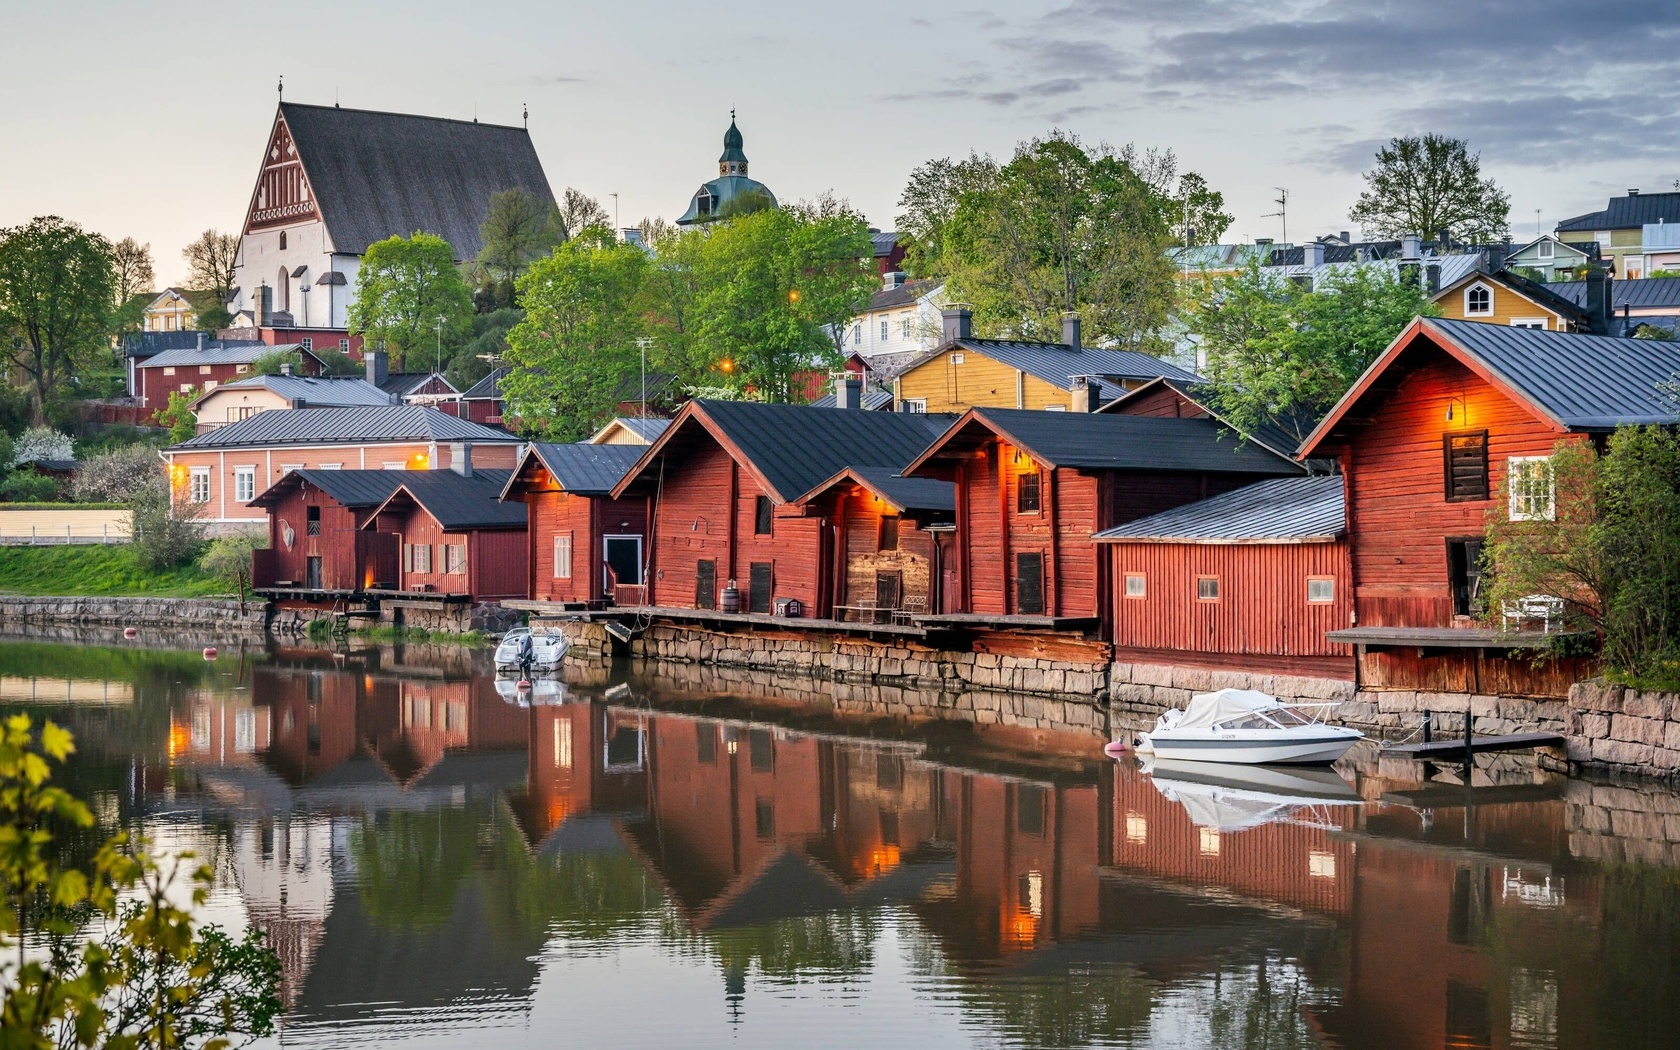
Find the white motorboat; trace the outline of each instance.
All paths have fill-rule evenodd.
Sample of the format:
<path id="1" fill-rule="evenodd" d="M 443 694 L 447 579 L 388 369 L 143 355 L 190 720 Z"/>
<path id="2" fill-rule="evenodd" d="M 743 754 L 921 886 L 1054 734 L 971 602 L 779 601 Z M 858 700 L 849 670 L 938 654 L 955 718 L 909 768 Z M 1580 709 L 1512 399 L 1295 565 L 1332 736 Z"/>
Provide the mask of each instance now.
<path id="1" fill-rule="evenodd" d="M 1186 709 L 1164 712 L 1153 730 L 1138 737 L 1137 751 L 1159 759 L 1234 764 L 1327 764 L 1335 761 L 1364 736 L 1359 730 L 1325 724 L 1323 717 L 1336 703 L 1289 704 L 1256 690 L 1224 689 L 1209 693 L 1194 695 Z"/>
<path id="2" fill-rule="evenodd" d="M 546 629 L 537 633 L 525 627 L 511 629 L 502 639 L 495 650 L 494 660 L 497 672 L 507 673 L 557 670 L 569 649 L 569 638 L 557 629 Z"/>
<path id="3" fill-rule="evenodd" d="M 564 683 L 552 678 L 538 678 L 527 681 L 516 681 L 506 678 L 497 678 L 494 683 L 495 689 L 503 701 L 523 708 L 560 705 L 571 702 L 572 698 Z M 522 689 L 521 684 L 528 687 Z"/>
<path id="4" fill-rule="evenodd" d="M 1183 805 L 1194 824 L 1232 832 L 1279 821 L 1339 827 L 1343 824 L 1333 813 L 1334 807 L 1357 806 L 1364 800 L 1346 781 L 1329 769 L 1240 765 L 1200 762 L 1155 761 L 1141 756 L 1139 768 L 1165 798 Z"/>

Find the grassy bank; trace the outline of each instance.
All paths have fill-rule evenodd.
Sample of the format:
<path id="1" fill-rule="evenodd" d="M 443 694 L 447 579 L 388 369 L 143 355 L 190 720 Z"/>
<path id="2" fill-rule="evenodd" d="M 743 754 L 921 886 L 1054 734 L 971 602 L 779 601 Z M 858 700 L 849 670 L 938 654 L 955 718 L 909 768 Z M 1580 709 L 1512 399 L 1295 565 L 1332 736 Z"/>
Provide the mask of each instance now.
<path id="1" fill-rule="evenodd" d="M 129 545 L 74 545 L 66 546 L 0 546 L 0 593 L 33 596 L 110 596 L 199 597 L 225 594 L 226 586 L 191 564 L 160 572 L 142 568 Z"/>

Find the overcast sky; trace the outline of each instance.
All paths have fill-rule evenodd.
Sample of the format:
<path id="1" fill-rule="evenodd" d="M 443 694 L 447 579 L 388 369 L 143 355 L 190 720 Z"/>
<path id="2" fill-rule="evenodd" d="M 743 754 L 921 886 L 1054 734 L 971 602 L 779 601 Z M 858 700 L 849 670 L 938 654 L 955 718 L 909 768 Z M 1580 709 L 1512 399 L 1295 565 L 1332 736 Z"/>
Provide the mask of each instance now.
<path id="1" fill-rule="evenodd" d="M 1465 137 L 1512 197 L 1512 229 L 1520 236 L 1603 203 L 1626 188 L 1671 189 L 1680 177 L 1680 81 L 1674 65 L 1680 18 L 1653 0 L 1509 0 L 1486 2 L 1056 0 L 985 8 L 928 0 L 912 4 L 641 0 L 600 3 L 301 0 L 267 4 L 54 2 L 0 7 L 0 226 L 55 212 L 108 235 L 150 241 L 163 284 L 184 278 L 179 248 L 206 226 L 235 231 L 242 222 L 284 73 L 288 100 L 515 123 L 528 102 L 532 136 L 554 191 L 574 185 L 618 208 L 622 222 L 681 214 L 698 183 L 712 176 L 731 105 L 737 107 L 752 174 L 787 201 L 831 190 L 889 229 L 907 173 L 922 160 L 972 151 L 1007 156 L 1016 142 L 1060 125 L 1091 141 L 1169 148 L 1223 193 L 1236 219 L 1226 240 L 1282 235 L 1274 187 L 1289 188 L 1289 239 L 1343 229 L 1374 146 L 1392 135 L 1433 131 Z"/>

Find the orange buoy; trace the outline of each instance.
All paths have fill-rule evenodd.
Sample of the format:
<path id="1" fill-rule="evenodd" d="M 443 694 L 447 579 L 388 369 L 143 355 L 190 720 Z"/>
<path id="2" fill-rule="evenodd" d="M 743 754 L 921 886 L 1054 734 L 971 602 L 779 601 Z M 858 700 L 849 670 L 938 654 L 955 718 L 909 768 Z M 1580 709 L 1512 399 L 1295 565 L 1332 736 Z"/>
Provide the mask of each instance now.
<path id="1" fill-rule="evenodd" d="M 125 638 L 129 638 L 131 639 L 137 637 L 138 633 L 137 629 L 133 627 L 128 627 L 124 629 L 123 634 Z"/>
<path id="2" fill-rule="evenodd" d="M 217 649 L 213 646 L 208 646 L 203 649 L 203 658 L 208 661 L 213 660 L 217 657 Z"/>
<path id="3" fill-rule="evenodd" d="M 516 688 L 521 691 L 530 691 L 532 688 L 532 682 L 527 679 L 521 679 L 516 684 Z"/>

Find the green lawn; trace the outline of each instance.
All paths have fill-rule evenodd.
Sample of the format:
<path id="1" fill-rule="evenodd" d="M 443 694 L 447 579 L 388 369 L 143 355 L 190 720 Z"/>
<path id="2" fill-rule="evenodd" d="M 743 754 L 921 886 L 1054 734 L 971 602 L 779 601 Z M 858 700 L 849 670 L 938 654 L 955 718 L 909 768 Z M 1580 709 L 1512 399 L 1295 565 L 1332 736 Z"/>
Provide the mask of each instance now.
<path id="1" fill-rule="evenodd" d="M 144 569 L 137 563 L 133 550 L 127 545 L 78 545 L 70 546 L 0 546 L 0 593 L 40 596 L 126 596 L 197 597 L 226 593 L 226 586 L 191 564 L 160 572 Z"/>

